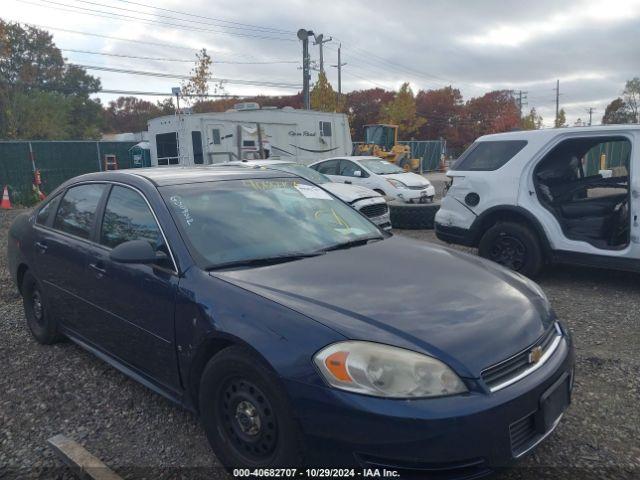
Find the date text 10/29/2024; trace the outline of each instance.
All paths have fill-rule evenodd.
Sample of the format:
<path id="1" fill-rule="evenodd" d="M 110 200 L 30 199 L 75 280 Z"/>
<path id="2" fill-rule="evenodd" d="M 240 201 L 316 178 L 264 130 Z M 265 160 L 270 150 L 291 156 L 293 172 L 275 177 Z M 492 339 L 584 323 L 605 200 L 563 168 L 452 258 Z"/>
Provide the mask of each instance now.
<path id="1" fill-rule="evenodd" d="M 401 476 L 397 470 L 371 468 L 360 469 L 346 468 L 309 468 L 305 469 L 289 468 L 259 468 L 257 469 L 233 469 L 232 474 L 234 478 L 239 478 L 256 477 L 263 478 L 267 477 L 278 478 L 396 478 Z"/>

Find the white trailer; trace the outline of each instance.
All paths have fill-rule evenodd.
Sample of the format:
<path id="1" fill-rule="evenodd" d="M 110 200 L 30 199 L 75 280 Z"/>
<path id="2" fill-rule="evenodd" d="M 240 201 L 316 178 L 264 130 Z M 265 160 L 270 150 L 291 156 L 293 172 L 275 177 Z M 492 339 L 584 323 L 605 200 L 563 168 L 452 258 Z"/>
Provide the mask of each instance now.
<path id="1" fill-rule="evenodd" d="M 151 119 L 148 124 L 152 166 L 211 164 L 230 161 L 259 159 L 290 160 L 306 164 L 331 156 L 352 155 L 352 142 L 346 114 L 294 109 L 290 107 L 278 108 L 262 108 L 257 104 L 237 104 L 234 109 L 219 113 L 179 114 Z"/>

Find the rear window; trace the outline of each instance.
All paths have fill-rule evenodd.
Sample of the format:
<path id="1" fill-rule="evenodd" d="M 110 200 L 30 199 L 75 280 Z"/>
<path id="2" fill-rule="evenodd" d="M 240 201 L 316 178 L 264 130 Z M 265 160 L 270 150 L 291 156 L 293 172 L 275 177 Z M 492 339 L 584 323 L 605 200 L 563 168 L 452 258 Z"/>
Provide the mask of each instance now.
<path id="1" fill-rule="evenodd" d="M 507 140 L 503 141 L 491 141 L 477 142 L 471 145 L 461 156 L 451 170 L 470 171 L 491 171 L 496 170 L 503 166 L 521 150 L 526 146 L 527 141 L 521 140 Z"/>

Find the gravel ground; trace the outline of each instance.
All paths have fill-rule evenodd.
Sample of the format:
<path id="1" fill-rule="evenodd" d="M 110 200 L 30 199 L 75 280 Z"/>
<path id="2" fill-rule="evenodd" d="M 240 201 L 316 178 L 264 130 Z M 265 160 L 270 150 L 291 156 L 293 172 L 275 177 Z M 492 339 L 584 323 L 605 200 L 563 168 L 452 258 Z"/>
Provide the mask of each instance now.
<path id="1" fill-rule="evenodd" d="M 223 477 L 196 418 L 135 382 L 71 343 L 64 343 L 49 347 L 38 345 L 27 332 L 21 302 L 8 278 L 5 255 L 3 250 L 0 254 L 0 361 L 5 371 L 0 377 L 0 478 L 71 477 L 69 473 L 46 447 L 46 439 L 60 432 L 76 440 L 126 478 L 201 478 Z M 546 272 L 540 282 L 558 314 L 573 331 L 577 352 L 577 372 L 573 403 L 559 427 L 539 449 L 515 468 L 502 474 L 500 478 L 637 478 L 640 474 L 640 335 L 638 316 L 640 309 L 640 275 L 562 267 Z M 0 244 L 4 250 L 8 226 L 15 211 L 0 211 Z M 426 241 L 437 242 L 431 230 L 398 232 Z"/>

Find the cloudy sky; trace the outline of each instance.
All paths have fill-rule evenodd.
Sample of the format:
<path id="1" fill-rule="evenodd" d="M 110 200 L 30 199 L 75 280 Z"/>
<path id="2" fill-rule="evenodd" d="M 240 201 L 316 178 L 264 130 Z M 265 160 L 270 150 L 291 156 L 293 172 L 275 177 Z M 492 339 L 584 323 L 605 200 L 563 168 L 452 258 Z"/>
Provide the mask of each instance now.
<path id="1" fill-rule="evenodd" d="M 188 74 L 197 49 L 205 47 L 214 59 L 214 77 L 228 79 L 224 87 L 228 94 L 293 94 L 303 80 L 300 68 L 301 46 L 294 33 L 301 27 L 334 39 L 325 45 L 325 64 L 330 80 L 337 85 L 337 47 L 342 43 L 343 91 L 376 87 L 395 89 L 404 81 L 410 81 L 414 91 L 452 85 L 462 91 L 465 99 L 498 88 L 527 91 L 527 108 L 535 107 L 549 126 L 554 120 L 556 78 L 560 80 L 560 102 L 570 122 L 588 118 L 587 108 L 594 107 L 594 123 L 599 123 L 607 103 L 621 94 L 625 81 L 640 74 L 640 0 L 499 1 L 407 0 L 260 0 L 3 0 L 3 19 L 30 23 L 48 29 L 69 61 L 83 65 L 115 69 L 181 75 Z M 103 89 L 148 92 L 168 92 L 181 81 L 177 79 L 93 70 L 89 72 L 102 78 Z M 318 46 L 311 46 L 312 60 L 318 61 Z M 100 97 L 106 102 L 119 95 L 102 93 Z"/>

